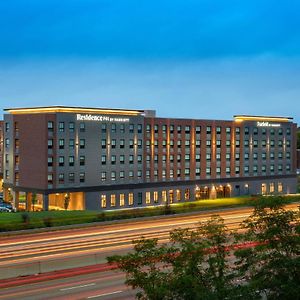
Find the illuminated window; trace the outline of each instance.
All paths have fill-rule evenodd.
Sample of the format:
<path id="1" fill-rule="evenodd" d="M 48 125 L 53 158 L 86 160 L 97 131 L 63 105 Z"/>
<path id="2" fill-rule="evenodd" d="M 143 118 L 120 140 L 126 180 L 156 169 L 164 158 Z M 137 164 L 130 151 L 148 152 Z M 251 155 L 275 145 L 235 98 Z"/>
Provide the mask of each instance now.
<path id="1" fill-rule="evenodd" d="M 267 193 L 267 185 L 264 183 L 262 183 L 261 186 L 261 194 L 264 195 Z"/>
<path id="2" fill-rule="evenodd" d="M 104 208 L 106 207 L 106 195 L 101 195 L 101 207 Z"/>
<path id="3" fill-rule="evenodd" d="M 185 200 L 189 200 L 190 198 L 190 189 L 185 189 L 185 195 L 184 193 L 185 199 Z"/>
<path id="4" fill-rule="evenodd" d="M 173 190 L 169 190 L 169 202 L 172 203 L 174 202 L 174 191 Z"/>
<path id="5" fill-rule="evenodd" d="M 283 191 L 283 186 L 281 182 L 278 182 L 277 188 L 279 193 L 282 193 Z"/>
<path id="6" fill-rule="evenodd" d="M 162 191 L 162 201 L 165 202 L 167 201 L 167 192 L 166 191 Z"/>
<path id="7" fill-rule="evenodd" d="M 151 192 L 146 192 L 146 204 L 150 204 L 151 202 Z"/>
<path id="8" fill-rule="evenodd" d="M 272 193 L 276 190 L 275 189 L 274 183 L 270 183 L 269 185 L 269 189 L 270 193 Z"/>
<path id="9" fill-rule="evenodd" d="M 128 196 L 128 205 L 132 206 L 134 203 L 134 194 L 133 193 L 129 193 Z"/>
<path id="10" fill-rule="evenodd" d="M 156 191 L 155 190 L 153 194 L 154 202 L 154 203 L 158 203 L 158 192 Z"/>
<path id="11" fill-rule="evenodd" d="M 125 194 L 123 193 L 119 195 L 119 198 L 120 206 L 124 206 L 125 204 Z"/>
<path id="12" fill-rule="evenodd" d="M 179 201 L 181 200 L 181 192 L 178 188 L 176 191 L 176 200 Z"/>
<path id="13" fill-rule="evenodd" d="M 116 206 L 116 195 L 114 194 L 112 194 L 110 198 L 110 202 L 111 206 L 112 207 Z"/>

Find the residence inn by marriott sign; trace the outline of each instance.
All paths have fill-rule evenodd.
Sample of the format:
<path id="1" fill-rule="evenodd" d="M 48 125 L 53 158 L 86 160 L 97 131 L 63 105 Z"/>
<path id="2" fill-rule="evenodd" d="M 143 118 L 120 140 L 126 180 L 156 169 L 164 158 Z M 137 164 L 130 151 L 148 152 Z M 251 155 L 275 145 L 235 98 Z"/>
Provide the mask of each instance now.
<path id="1" fill-rule="evenodd" d="M 126 117 L 113 116 L 101 115 L 83 114 L 76 114 L 76 120 L 79 121 L 87 121 L 106 122 L 113 122 L 126 123 L 130 121 L 130 119 Z"/>

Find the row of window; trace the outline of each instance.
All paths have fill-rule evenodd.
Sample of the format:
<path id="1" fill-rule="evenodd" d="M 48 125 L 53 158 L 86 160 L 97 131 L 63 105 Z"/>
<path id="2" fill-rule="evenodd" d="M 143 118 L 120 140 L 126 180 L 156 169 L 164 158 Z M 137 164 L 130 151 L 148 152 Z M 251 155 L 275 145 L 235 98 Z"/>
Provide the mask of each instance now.
<path id="1" fill-rule="evenodd" d="M 250 170 L 254 173 L 262 172 L 263 173 L 270 171 L 271 173 L 275 172 L 275 165 L 271 165 L 267 167 L 266 165 L 256 165 L 252 166 L 252 168 L 249 166 L 244 166 L 244 174 L 249 174 Z M 174 178 L 175 176 L 179 178 L 183 175 L 182 173 L 182 169 L 177 169 L 176 171 L 176 175 L 174 169 L 170 169 L 168 175 L 169 178 Z M 189 177 L 191 174 L 191 169 L 189 168 L 184 168 L 184 176 Z M 212 168 L 210 167 L 206 167 L 205 170 L 205 174 L 210 176 L 212 173 Z M 161 177 L 163 178 L 167 178 L 167 172 L 166 168 L 161 170 Z M 225 167 L 225 173 L 230 176 L 232 169 L 232 168 L 228 166 L 229 167 Z M 201 176 L 201 168 L 195 168 L 195 176 Z M 217 167 L 216 166 L 215 171 L 217 175 L 221 175 L 222 169 L 221 167 Z M 277 171 L 281 173 L 284 169 L 282 164 L 278 164 L 280 165 L 277 165 Z M 155 169 L 153 171 L 153 176 L 157 179 L 159 175 L 159 170 Z M 234 169 L 234 173 L 236 174 L 240 174 L 240 166 L 235 166 Z M 146 179 L 150 179 L 151 177 L 151 170 L 146 170 Z M 287 172 L 291 171 L 291 166 L 292 165 L 288 164 L 284 167 Z"/>
<path id="2" fill-rule="evenodd" d="M 115 139 L 110 139 L 112 140 L 108 143 L 106 139 L 102 139 L 101 142 L 101 148 L 105 150 L 107 146 L 110 146 L 114 150 L 117 146 L 117 140 Z M 129 139 L 129 149 L 133 149 L 135 145 L 137 148 L 142 149 L 142 140 L 140 139 L 137 140 L 137 144 L 133 139 Z M 58 148 L 61 149 L 65 149 L 65 139 L 59 139 L 58 142 Z M 81 149 L 85 149 L 86 145 L 86 140 L 84 139 L 79 139 L 79 148 Z M 74 149 L 75 147 L 75 139 L 69 139 L 68 145 L 69 149 Z M 54 147 L 54 140 L 52 139 L 48 139 L 48 149 L 53 149 Z M 124 149 L 125 147 L 125 139 L 120 139 L 119 141 L 119 145 L 118 145 L 120 149 Z"/>
<path id="3" fill-rule="evenodd" d="M 105 134 L 108 130 L 113 133 L 117 132 L 117 128 L 118 129 L 120 133 L 125 133 L 126 128 L 125 124 L 119 124 L 113 123 L 109 124 L 105 123 L 101 123 L 101 132 Z M 137 133 L 142 133 L 143 128 L 142 124 L 136 124 L 138 125 L 133 124 L 129 124 L 128 127 L 128 132 L 130 133 L 134 133 L 136 128 Z M 61 132 L 65 132 L 66 126 L 65 122 L 59 122 L 58 125 L 58 131 Z M 68 126 L 69 132 L 74 132 L 75 130 L 75 122 L 68 122 Z M 85 123 L 81 122 L 79 124 L 79 131 L 81 132 L 85 132 L 86 128 Z M 54 131 L 54 122 L 52 121 L 48 121 L 48 131 Z"/>
<path id="4" fill-rule="evenodd" d="M 282 128 L 274 129 L 276 128 L 269 128 L 271 129 L 264 128 L 250 127 L 252 128 L 246 127 L 244 127 L 244 134 L 247 135 L 251 133 L 251 132 L 255 135 L 259 134 L 266 135 L 269 131 L 270 135 L 275 135 L 276 131 L 279 135 L 283 135 L 284 131 Z M 175 132 L 175 126 L 173 125 L 164 125 L 158 126 L 160 125 L 156 124 L 153 127 L 154 133 L 159 133 L 159 129 L 163 133 L 167 133 L 168 129 L 171 134 Z M 176 128 L 176 132 L 179 134 L 183 132 L 183 131 L 187 134 L 191 133 L 191 129 L 192 127 L 188 125 L 183 126 L 181 125 L 177 125 Z M 206 135 L 207 134 L 211 134 L 212 132 L 212 126 L 205 126 Z M 216 134 L 221 134 L 222 130 L 222 126 L 216 126 L 215 129 Z M 194 130 L 196 134 L 200 134 L 201 132 L 201 126 L 195 126 Z M 146 131 L 147 133 L 151 133 L 152 127 L 149 123 L 146 126 Z M 229 134 L 231 133 L 233 128 L 231 127 L 225 127 L 225 131 L 228 135 Z M 241 130 L 241 128 L 239 127 L 235 127 L 234 130 L 236 134 L 240 134 Z M 285 132 L 286 132 L 286 136 L 291 134 L 291 129 L 287 128 Z"/>

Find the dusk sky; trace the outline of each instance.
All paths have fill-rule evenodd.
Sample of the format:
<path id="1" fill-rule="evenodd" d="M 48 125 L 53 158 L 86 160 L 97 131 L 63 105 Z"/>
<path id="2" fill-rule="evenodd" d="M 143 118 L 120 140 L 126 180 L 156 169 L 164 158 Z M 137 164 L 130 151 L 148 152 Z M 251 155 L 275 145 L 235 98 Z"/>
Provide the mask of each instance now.
<path id="1" fill-rule="evenodd" d="M 171 117 L 215 119 L 230 119 L 236 114 L 271 115 L 291 116 L 300 123 L 300 1 L 225 0 L 159 0 L 8 0 L 0 0 L 0 98 L 1 108 L 12 107 L 56 105 L 126 108 L 155 109 L 158 116 Z"/>

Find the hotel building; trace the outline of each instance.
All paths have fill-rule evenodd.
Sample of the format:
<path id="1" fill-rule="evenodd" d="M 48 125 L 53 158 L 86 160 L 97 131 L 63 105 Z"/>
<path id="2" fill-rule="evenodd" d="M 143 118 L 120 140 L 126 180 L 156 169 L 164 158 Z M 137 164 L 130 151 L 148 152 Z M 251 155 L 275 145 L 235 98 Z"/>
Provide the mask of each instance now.
<path id="1" fill-rule="evenodd" d="M 296 165 L 296 125 L 289 117 L 236 116 L 230 121 L 216 120 L 159 118 L 155 116 L 155 111 L 54 106 L 53 107 L 19 108 L 5 109 L 3 128 L 3 185 L 5 198 L 14 202 L 16 208 L 21 205 L 20 194 L 23 194 L 23 204 L 29 210 L 32 206 L 33 195 L 39 205 L 45 210 L 58 208 L 104 210 L 151 206 L 213 198 L 236 196 L 250 194 L 276 194 L 295 193 L 297 184 Z"/>

